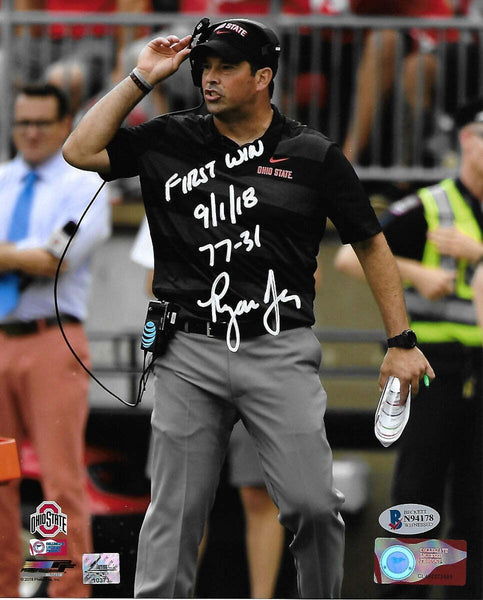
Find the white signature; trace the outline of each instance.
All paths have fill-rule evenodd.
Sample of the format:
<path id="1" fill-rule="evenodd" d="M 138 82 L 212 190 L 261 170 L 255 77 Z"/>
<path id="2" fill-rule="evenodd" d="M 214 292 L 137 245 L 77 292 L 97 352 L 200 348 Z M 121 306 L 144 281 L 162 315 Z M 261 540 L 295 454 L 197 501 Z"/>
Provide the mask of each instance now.
<path id="1" fill-rule="evenodd" d="M 203 308 L 211 306 L 211 321 L 216 323 L 219 316 L 225 313 L 229 314 L 226 336 L 226 342 L 230 351 L 236 352 L 240 345 L 240 330 L 238 322 L 238 317 L 260 307 L 260 304 L 252 299 L 248 300 L 244 299 L 238 301 L 234 307 L 221 303 L 228 290 L 230 282 L 229 273 L 221 272 L 212 283 L 210 298 L 205 301 L 197 300 L 197 305 Z M 273 270 L 269 268 L 266 288 L 263 300 L 264 304 L 268 305 L 263 316 L 263 323 L 267 332 L 274 336 L 280 334 L 280 318 L 279 303 L 294 302 L 297 309 L 301 307 L 300 297 L 296 294 L 289 294 L 287 288 L 278 293 Z M 274 326 L 270 327 L 270 321 L 273 316 Z"/>

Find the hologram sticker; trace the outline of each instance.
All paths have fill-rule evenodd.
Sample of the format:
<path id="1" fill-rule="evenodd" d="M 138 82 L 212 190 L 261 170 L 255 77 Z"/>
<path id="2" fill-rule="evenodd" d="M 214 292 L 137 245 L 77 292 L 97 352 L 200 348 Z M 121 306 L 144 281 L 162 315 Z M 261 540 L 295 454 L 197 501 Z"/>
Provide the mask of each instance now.
<path id="1" fill-rule="evenodd" d="M 83 584 L 116 584 L 120 583 L 120 562 L 118 553 L 95 553 L 91 554 L 83 554 Z"/>
<path id="2" fill-rule="evenodd" d="M 394 538 L 376 538 L 375 543 L 374 568 L 374 582 L 381 584 L 402 584 L 460 586 L 465 585 L 466 579 L 466 569 L 467 545 L 465 540 L 412 539 Z"/>

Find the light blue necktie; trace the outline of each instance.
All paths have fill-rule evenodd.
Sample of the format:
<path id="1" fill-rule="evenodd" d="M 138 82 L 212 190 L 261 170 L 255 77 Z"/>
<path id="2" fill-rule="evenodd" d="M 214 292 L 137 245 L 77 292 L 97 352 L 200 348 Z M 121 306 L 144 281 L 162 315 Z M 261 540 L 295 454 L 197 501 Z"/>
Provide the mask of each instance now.
<path id="1" fill-rule="evenodd" d="M 22 239 L 27 236 L 35 183 L 38 179 L 38 174 L 33 171 L 29 171 L 23 181 L 24 185 L 19 194 L 15 205 L 7 235 L 7 241 L 14 242 Z M 0 277 L 0 318 L 6 316 L 17 305 L 19 297 L 19 285 L 20 279 L 18 275 L 14 273 L 6 273 Z"/>

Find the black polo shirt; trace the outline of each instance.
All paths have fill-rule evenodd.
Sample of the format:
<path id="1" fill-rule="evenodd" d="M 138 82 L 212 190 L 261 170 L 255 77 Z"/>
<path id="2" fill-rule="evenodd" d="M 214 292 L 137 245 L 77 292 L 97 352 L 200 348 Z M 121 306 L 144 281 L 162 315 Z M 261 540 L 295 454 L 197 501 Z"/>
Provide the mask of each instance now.
<path id="1" fill-rule="evenodd" d="M 421 261 L 427 239 L 428 228 L 423 203 L 420 197 L 416 193 L 393 203 L 381 216 L 381 225 L 391 249 L 395 255 Z M 458 189 L 465 201 L 471 209 L 483 233 L 483 217 L 482 206 L 478 199 L 469 191 L 459 178 L 454 181 Z"/>
<path id="2" fill-rule="evenodd" d="M 334 223 L 344 243 L 360 241 L 380 232 L 380 226 L 360 183 L 351 166 L 336 146 L 320 133 L 282 116 L 275 107 L 271 125 L 260 139 L 241 147 L 219 133 L 211 115 L 165 115 L 133 128 L 121 129 L 107 147 L 112 168 L 109 179 L 139 175 L 153 244 L 155 263 L 153 291 L 158 298 L 174 301 L 182 306 L 186 314 L 212 320 L 228 320 L 235 312 L 239 321 L 252 321 L 279 314 L 283 322 L 289 319 L 302 325 L 313 323 L 314 274 L 319 246 L 328 218 Z"/>

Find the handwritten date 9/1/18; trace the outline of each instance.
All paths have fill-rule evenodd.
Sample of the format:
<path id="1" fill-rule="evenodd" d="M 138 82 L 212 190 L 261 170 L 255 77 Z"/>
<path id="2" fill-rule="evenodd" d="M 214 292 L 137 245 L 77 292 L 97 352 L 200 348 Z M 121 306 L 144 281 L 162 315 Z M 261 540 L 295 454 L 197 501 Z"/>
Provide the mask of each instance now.
<path id="1" fill-rule="evenodd" d="M 241 248 L 248 252 L 249 252 L 255 247 L 261 247 L 260 238 L 260 227 L 257 223 L 253 232 L 246 230 L 239 234 L 240 241 L 234 241 L 228 238 L 214 244 L 209 244 L 199 247 L 199 251 L 202 252 L 209 251 L 209 266 L 214 266 L 215 262 L 215 257 L 218 251 L 225 252 L 222 256 L 227 264 L 229 263 L 233 252 Z"/>

